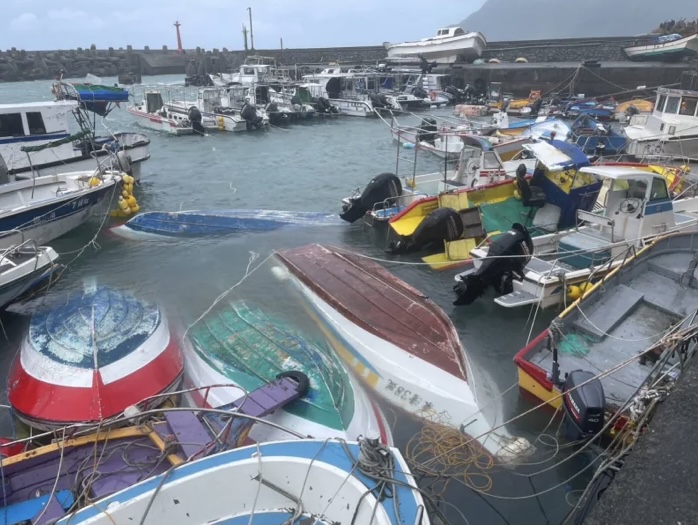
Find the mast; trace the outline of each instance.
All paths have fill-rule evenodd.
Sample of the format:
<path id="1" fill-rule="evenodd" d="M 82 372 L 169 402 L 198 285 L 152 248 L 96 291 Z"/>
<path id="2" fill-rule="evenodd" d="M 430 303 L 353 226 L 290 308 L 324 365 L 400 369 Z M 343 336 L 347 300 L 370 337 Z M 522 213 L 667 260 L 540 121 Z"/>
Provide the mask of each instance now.
<path id="1" fill-rule="evenodd" d="M 254 45 L 253 33 L 252 18 L 252 14 L 251 7 L 248 7 L 247 9 L 249 13 L 249 22 L 250 26 L 249 30 L 250 36 L 250 48 L 253 52 L 255 50 Z"/>
<path id="2" fill-rule="evenodd" d="M 246 53 L 248 50 L 248 31 L 247 27 L 243 24 L 242 27 L 242 31 L 244 39 L 244 49 Z"/>

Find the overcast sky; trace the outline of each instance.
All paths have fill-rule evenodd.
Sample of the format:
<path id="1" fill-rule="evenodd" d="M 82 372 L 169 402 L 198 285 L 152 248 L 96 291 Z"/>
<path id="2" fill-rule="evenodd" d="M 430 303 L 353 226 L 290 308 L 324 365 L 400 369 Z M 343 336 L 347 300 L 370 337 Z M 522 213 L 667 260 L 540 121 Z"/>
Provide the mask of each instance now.
<path id="1" fill-rule="evenodd" d="M 338 0 L 119 0 L 115 2 L 93 3 L 82 0 L 0 0 L 2 11 L 0 18 L 0 49 L 48 50 L 87 47 L 94 43 L 98 48 L 134 46 L 141 49 L 145 44 L 157 49 L 164 44 L 171 48 L 176 48 L 174 21 L 180 20 L 184 48 L 195 47 L 241 49 L 243 40 L 241 31 L 243 23 L 248 24 L 247 6 L 252 8 L 255 48 L 279 48 L 279 39 L 283 37 L 284 47 L 312 47 L 366 45 L 379 45 L 386 41 L 397 42 L 432 36 L 439 27 L 458 23 L 482 4 L 485 0 Z"/>

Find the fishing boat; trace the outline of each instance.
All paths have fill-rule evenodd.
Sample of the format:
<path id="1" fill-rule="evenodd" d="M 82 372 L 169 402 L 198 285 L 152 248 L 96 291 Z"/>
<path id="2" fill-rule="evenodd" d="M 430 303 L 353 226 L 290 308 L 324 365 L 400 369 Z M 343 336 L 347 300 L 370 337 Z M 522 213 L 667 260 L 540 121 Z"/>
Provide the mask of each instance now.
<path id="1" fill-rule="evenodd" d="M 127 107 L 127 112 L 136 118 L 137 123 L 146 128 L 164 132 L 175 136 L 192 134 L 196 131 L 200 133 L 204 132 L 203 119 L 199 110 L 189 108 L 185 114 L 167 107 L 163 100 L 162 93 L 156 90 L 150 90 L 143 93 L 143 99 Z"/>
<path id="2" fill-rule="evenodd" d="M 387 55 L 390 58 L 409 56 L 420 56 L 429 61 L 435 61 L 439 63 L 451 63 L 459 61 L 471 62 L 480 57 L 487 44 L 485 37 L 479 32 L 466 32 L 463 28 L 456 26 L 438 29 L 436 36 L 417 41 L 394 44 L 386 43 Z"/>
<path id="3" fill-rule="evenodd" d="M 369 440 L 347 442 L 305 439 L 305 440 L 276 442 L 236 449 L 186 463 L 166 473 L 134 485 L 99 501 L 59 521 L 58 525 L 104 524 L 123 523 L 197 525 L 204 523 L 224 523 L 234 525 L 249 523 L 309 523 L 321 525 L 358 523 L 376 525 L 430 525 L 425 503 L 405 460 L 397 449 L 384 447 Z M 235 480 L 235 491 L 230 491 L 230 480 Z"/>
<path id="4" fill-rule="evenodd" d="M 246 437 L 254 423 L 267 424 L 263 417 L 303 395 L 300 385 L 288 378 L 280 378 L 253 391 L 217 412 L 176 408 L 140 410 L 130 406 L 124 425 L 118 428 L 108 422 L 101 421 L 93 427 L 64 428 L 52 435 L 59 438 L 48 445 L 40 443 L 46 434 L 18 440 L 3 439 L 1 467 L 6 485 L 0 505 L 4 523 L 11 524 L 27 523 L 42 524 L 52 523 L 117 492 L 181 466 L 194 458 L 201 458 L 249 444 Z"/>
<path id="5" fill-rule="evenodd" d="M 678 34 L 654 36 L 649 42 L 627 47 L 623 49 L 628 58 L 639 61 L 643 60 L 664 61 L 678 61 L 686 57 L 694 56 L 698 54 L 698 33 L 684 37 Z"/>
<path id="6" fill-rule="evenodd" d="M 356 376 L 389 403 L 418 417 L 432 418 L 436 414 L 436 423 L 455 428 L 478 440 L 487 451 L 503 460 L 510 460 L 530 450 L 530 445 L 524 438 L 513 438 L 502 429 L 494 430 L 476 397 L 476 376 L 473 372 L 455 329 L 449 318 L 440 308 L 421 293 L 388 272 L 375 262 L 352 252 L 313 244 L 298 248 L 283 250 L 278 253 L 280 264 L 272 269 L 274 276 L 296 290 L 302 305 L 321 329 L 332 348 Z"/>
<path id="7" fill-rule="evenodd" d="M 118 190 L 122 177 L 121 172 L 105 170 L 92 170 L 43 176 L 0 185 L 0 250 L 22 243 L 25 239 L 32 239 L 38 244 L 45 244 L 61 236 L 83 224 L 95 210 L 110 202 L 115 202 L 118 197 Z"/>
<path id="8" fill-rule="evenodd" d="M 22 341 L 19 358 L 15 360 L 10 372 L 8 400 L 18 417 L 33 428 L 50 429 L 73 423 L 92 423 L 120 417 L 128 406 L 135 405 L 148 398 L 175 389 L 181 381 L 183 366 L 181 350 L 158 306 L 146 302 L 126 292 L 102 286 L 86 286 L 83 292 L 68 297 L 64 303 L 43 309 L 32 316 L 27 335 Z"/>
<path id="9" fill-rule="evenodd" d="M 533 159 L 511 161 L 516 167 L 514 177 L 507 176 L 480 186 L 462 186 L 446 182 L 438 194 L 414 202 L 389 219 L 391 239 L 388 248 L 394 253 L 433 251 L 422 259 L 434 269 L 441 270 L 469 263 L 474 249 L 490 242 L 508 231 L 512 223 L 521 223 L 532 230 L 532 235 L 545 235 L 576 225 L 577 210 L 592 211 L 602 184 L 595 177 L 580 173 L 580 168 L 589 165 L 589 159 L 577 148 L 569 143 L 554 140 L 547 142 L 530 143 L 524 146 L 524 153 Z M 530 178 L 528 172 L 531 160 L 535 168 Z"/>
<path id="10" fill-rule="evenodd" d="M 64 98 L 57 101 L 0 104 L 0 155 L 5 159 L 11 180 L 31 178 L 35 176 L 54 175 L 90 169 L 94 169 L 112 153 L 117 157 L 119 170 L 139 178 L 141 164 L 150 157 L 148 146 L 150 142 L 146 136 L 137 133 L 119 132 L 105 136 L 98 136 L 95 131 L 95 123 L 77 101 Z M 80 130 L 71 133 L 71 122 L 74 129 L 76 125 Z"/>
<path id="11" fill-rule="evenodd" d="M 591 155 L 617 155 L 624 152 L 628 138 L 616 131 L 608 125 L 603 124 L 592 117 L 587 113 L 583 113 L 571 124 L 571 141 L 579 147 L 585 153 Z"/>
<path id="12" fill-rule="evenodd" d="M 38 245 L 32 241 L 25 241 L 23 244 L 6 249 L 0 250 L 0 310 L 1 310 L 50 274 L 57 268 L 58 255 L 51 247 Z"/>
<path id="13" fill-rule="evenodd" d="M 597 212 L 581 209 L 576 210 L 577 226 L 561 232 L 532 237 L 527 261 L 518 278 L 512 280 L 512 290 L 495 298 L 496 303 L 505 307 L 515 307 L 536 304 L 543 308 L 564 305 L 568 300 L 568 287 L 599 278 L 620 265 L 639 249 L 658 236 L 672 232 L 698 229 L 698 216 L 694 213 L 676 211 L 664 176 L 642 167 L 618 165 L 599 165 L 581 168 L 580 173 L 586 176 L 598 177 L 606 186 L 603 206 Z M 475 267 L 455 276 L 458 297 L 468 296 L 474 300 L 471 290 L 478 290 L 478 297 L 486 287 L 479 287 L 489 282 L 499 280 L 507 269 L 494 265 L 487 259 L 488 246 L 480 246 L 470 251 Z M 679 201 L 684 210 L 696 198 Z"/>
<path id="14" fill-rule="evenodd" d="M 633 115 L 641 114 L 646 115 L 651 114 L 654 108 L 654 101 L 642 99 L 632 99 L 632 100 L 620 103 L 616 106 L 614 115 L 616 120 L 622 123 L 628 123 Z"/>
<path id="15" fill-rule="evenodd" d="M 647 410 L 651 409 L 682 372 L 686 362 L 695 351 L 698 328 L 698 257 L 698 234 L 683 232 L 659 237 L 597 283 L 586 288 L 581 297 L 558 316 L 551 325 L 514 356 L 521 392 L 564 412 L 566 436 L 572 440 L 590 439 L 603 432 L 613 435 L 623 430 L 637 428 Z"/>
<path id="16" fill-rule="evenodd" d="M 638 114 L 630 118 L 630 122 L 624 131 L 628 139 L 627 153 L 639 159 L 665 158 L 682 159 L 698 159 L 698 91 L 684 90 L 665 88 L 659 88 L 653 112 L 649 115 Z"/>
<path id="17" fill-rule="evenodd" d="M 349 441 L 369 431 L 375 432 L 383 443 L 392 444 L 390 429 L 379 407 L 369 399 L 361 387 L 346 371 L 343 365 L 328 345 L 314 340 L 288 325 L 281 319 L 241 301 L 236 301 L 222 305 L 208 314 L 191 328 L 184 342 L 185 364 L 185 385 L 195 389 L 186 396 L 191 406 L 214 407 L 224 405 L 267 382 L 296 370 L 305 374 L 309 382 L 307 395 L 269 417 L 269 421 L 274 422 L 301 435 L 322 438 L 340 437 Z M 290 438 L 287 434 L 270 426 L 259 426 L 254 429 L 249 437 L 259 442 Z M 227 385 L 204 394 L 205 385 Z"/>
<path id="18" fill-rule="evenodd" d="M 134 216 L 124 224 L 113 228 L 110 231 L 121 237 L 136 240 L 187 237 L 270 231 L 285 227 L 302 227 L 336 225 L 341 223 L 337 215 L 323 212 L 302 212 L 271 210 L 240 210 L 213 210 L 209 211 L 199 210 L 175 212 L 144 212 Z"/>

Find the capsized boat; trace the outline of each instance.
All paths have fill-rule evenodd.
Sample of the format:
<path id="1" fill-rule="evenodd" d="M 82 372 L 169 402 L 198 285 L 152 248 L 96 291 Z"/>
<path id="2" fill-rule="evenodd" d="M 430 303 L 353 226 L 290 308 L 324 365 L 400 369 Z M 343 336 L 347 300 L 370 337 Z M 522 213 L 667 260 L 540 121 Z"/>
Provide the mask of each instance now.
<path id="1" fill-rule="evenodd" d="M 122 177 L 122 172 L 107 170 L 92 170 L 43 176 L 0 185 L 0 250 L 22 243 L 26 239 L 32 239 L 38 244 L 46 244 L 83 224 L 93 212 L 108 202 L 116 202 L 119 195 L 118 190 Z"/>
<path id="2" fill-rule="evenodd" d="M 687 210 L 696 198 L 672 201 L 665 176 L 642 167 L 619 165 L 600 165 L 581 168 L 582 175 L 597 177 L 605 182 L 606 188 L 603 205 L 596 213 L 583 209 L 577 209 L 578 226 L 561 232 L 533 237 L 525 266 L 511 282 L 512 290 L 496 297 L 495 302 L 501 306 L 512 307 L 536 304 L 543 308 L 564 305 L 568 300 L 568 287 L 599 278 L 623 263 L 636 251 L 653 239 L 665 233 L 698 229 L 698 215 L 689 211 L 675 211 L 675 203 L 681 203 L 681 209 Z M 470 251 L 475 267 L 457 275 L 455 290 L 462 304 L 468 304 L 480 296 L 489 283 L 498 282 L 510 269 L 493 264 L 493 260 L 488 258 L 488 247 L 482 245 Z"/>
<path id="3" fill-rule="evenodd" d="M 0 310 L 1 310 L 46 277 L 58 268 L 57 261 L 58 255 L 51 247 L 43 246 L 38 246 L 32 241 L 26 241 L 22 244 L 8 249 L 0 250 Z"/>
<path id="4" fill-rule="evenodd" d="M 583 296 L 558 316 L 551 325 L 515 356 L 519 385 L 522 392 L 563 411 L 568 438 L 572 440 L 589 439 L 602 432 L 614 433 L 636 428 L 645 413 L 677 379 L 689 357 L 695 352 L 698 327 L 698 234 L 683 232 L 659 237 L 599 282 L 585 290 Z"/>
<path id="5" fill-rule="evenodd" d="M 638 61 L 645 60 L 674 61 L 678 61 L 684 58 L 698 55 L 698 34 L 695 34 L 683 37 L 678 34 L 655 36 L 651 41 L 624 48 L 623 50 L 629 59 Z"/>
<path id="6" fill-rule="evenodd" d="M 329 343 L 345 364 L 366 384 L 385 400 L 413 415 L 425 417 L 442 414 L 436 423 L 451 426 L 476 439 L 491 453 L 504 460 L 510 460 L 530 450 L 530 445 L 524 438 L 514 438 L 501 429 L 494 431 L 476 397 L 475 376 L 453 325 L 448 317 L 440 308 L 421 293 L 388 272 L 375 262 L 352 252 L 313 244 L 298 248 L 283 250 L 278 253 L 280 264 L 272 269 L 275 277 L 287 282 L 299 293 L 303 306 L 322 330 Z"/>
<path id="7" fill-rule="evenodd" d="M 186 463 L 167 473 L 137 484 L 99 501 L 58 522 L 58 525 L 109 525 L 116 523 L 199 525 L 203 523 L 239 525 L 254 523 L 304 523 L 322 525 L 358 523 L 376 525 L 429 525 L 430 521 L 425 509 L 425 503 L 405 460 L 397 449 L 384 447 L 367 439 L 361 441 L 307 440 L 276 442 L 236 449 Z M 235 490 L 230 491 L 230 480 L 235 480 Z"/>
<path id="8" fill-rule="evenodd" d="M 533 235 L 543 235 L 576 225 L 577 210 L 592 211 L 602 184 L 592 175 L 579 173 L 579 168 L 589 165 L 589 159 L 576 147 L 566 142 L 550 141 L 524 145 L 524 153 L 534 158 L 536 168 L 529 179 L 525 161 L 518 162 L 514 177 L 479 186 L 472 187 L 447 184 L 438 195 L 416 201 L 392 217 L 389 222 L 392 237 L 388 247 L 392 253 L 417 252 L 431 250 L 437 252 L 422 259 L 433 268 L 441 270 L 464 264 L 472 258 L 471 251 L 486 241 L 491 241 L 508 230 L 512 223 L 520 223 L 531 229 Z"/>
<path id="9" fill-rule="evenodd" d="M 61 434 L 49 434 L 59 439 L 50 444 L 41 446 L 43 435 L 17 440 L 2 440 L 0 467 L 7 487 L 0 502 L 0 511 L 6 524 L 32 523 L 37 524 L 52 523 L 87 505 L 182 465 L 188 461 L 249 444 L 246 437 L 256 420 L 259 425 L 267 424 L 263 417 L 303 395 L 301 385 L 288 378 L 281 378 L 245 395 L 216 413 L 208 411 L 176 409 L 148 410 L 147 414 L 131 406 L 125 426 L 117 429 L 107 422 L 101 421 L 92 428 L 82 428 L 78 434 L 75 428 L 63 428 Z"/>
<path id="10" fill-rule="evenodd" d="M 442 63 L 452 63 L 458 61 L 466 61 L 471 62 L 480 57 L 487 44 L 485 37 L 479 32 L 467 32 L 459 26 L 438 29 L 436 36 L 417 41 L 394 44 L 386 43 L 387 54 L 389 58 L 403 57 L 408 56 L 421 57 L 428 61 L 434 61 Z"/>
<path id="11" fill-rule="evenodd" d="M 49 429 L 72 423 L 91 423 L 119 417 L 128 406 L 137 404 L 149 397 L 176 389 L 181 380 L 183 368 L 181 348 L 170 333 L 167 321 L 157 306 L 146 302 L 126 292 L 102 286 L 86 286 L 83 292 L 68 297 L 65 303 L 47 308 L 34 314 L 21 345 L 19 358 L 14 361 L 8 380 L 8 400 L 18 417 L 34 428 Z"/>
<path id="12" fill-rule="evenodd" d="M 342 363 L 327 344 L 315 341 L 289 326 L 281 319 L 252 307 L 241 301 L 236 301 L 218 307 L 193 326 L 184 341 L 185 363 L 185 384 L 196 389 L 186 396 L 190 404 L 201 407 L 218 407 L 240 397 L 245 390 L 251 390 L 266 382 L 295 370 L 303 372 L 309 380 L 308 395 L 272 415 L 269 420 L 304 435 L 319 438 L 341 437 L 350 440 L 369 431 L 375 432 L 383 443 L 392 444 L 390 429 L 379 407 L 369 399 L 363 389 L 346 371 Z M 259 426 L 252 431 L 251 438 L 259 442 L 290 438 L 286 433 L 267 426 Z M 205 385 L 224 385 L 204 393 Z"/>
<path id="13" fill-rule="evenodd" d="M 162 212 L 158 211 L 139 213 L 124 224 L 110 229 L 114 234 L 130 239 L 167 238 L 230 234 L 244 232 L 258 232 L 269 231 L 284 227 L 298 227 L 336 225 L 342 223 L 337 215 L 323 212 L 304 212 L 269 210 L 253 210 L 240 209 L 236 210 L 198 210 L 175 212 Z"/>

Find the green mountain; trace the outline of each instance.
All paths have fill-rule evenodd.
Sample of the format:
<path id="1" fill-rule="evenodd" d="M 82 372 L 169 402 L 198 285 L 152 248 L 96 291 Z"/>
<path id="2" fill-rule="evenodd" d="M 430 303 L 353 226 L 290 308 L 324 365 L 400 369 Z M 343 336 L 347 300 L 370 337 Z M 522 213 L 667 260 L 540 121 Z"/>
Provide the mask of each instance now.
<path id="1" fill-rule="evenodd" d="M 585 0 L 581 1 L 559 0 L 487 0 L 481 8 L 462 21 L 460 25 L 467 30 L 482 32 L 489 41 L 520 40 L 618 36 L 634 36 L 649 33 L 662 22 L 668 19 L 695 18 L 698 14 L 698 2 L 694 0 Z"/>

